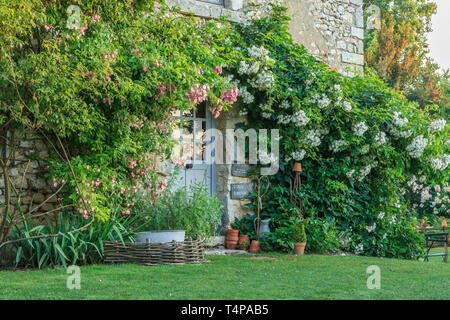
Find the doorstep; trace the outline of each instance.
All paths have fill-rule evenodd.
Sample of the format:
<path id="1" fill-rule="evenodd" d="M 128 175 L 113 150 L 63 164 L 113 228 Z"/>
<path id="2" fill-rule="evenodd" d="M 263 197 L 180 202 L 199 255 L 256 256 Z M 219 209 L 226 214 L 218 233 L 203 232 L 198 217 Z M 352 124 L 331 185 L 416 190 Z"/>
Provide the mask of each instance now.
<path id="1" fill-rule="evenodd" d="M 250 254 L 245 250 L 239 250 L 221 249 L 207 249 L 209 250 L 205 250 L 204 254 L 207 255 L 228 255 L 226 256 L 235 255 L 239 255 Z"/>

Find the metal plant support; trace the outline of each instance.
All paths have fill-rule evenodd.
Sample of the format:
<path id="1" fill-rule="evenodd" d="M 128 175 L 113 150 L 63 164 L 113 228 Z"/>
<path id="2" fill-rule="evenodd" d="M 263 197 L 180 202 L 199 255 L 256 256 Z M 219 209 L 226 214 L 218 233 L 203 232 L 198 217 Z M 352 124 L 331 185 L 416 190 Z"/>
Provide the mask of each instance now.
<path id="1" fill-rule="evenodd" d="M 303 206 L 303 200 L 299 195 L 299 193 L 301 189 L 301 174 L 302 170 L 301 163 L 295 163 L 293 170 L 295 174 L 294 184 L 292 188 L 292 181 L 291 184 L 290 189 L 291 197 L 290 202 L 291 200 L 291 204 L 299 208 L 300 212 L 300 216 L 303 220 L 304 215 Z"/>
<path id="2" fill-rule="evenodd" d="M 260 226 L 260 211 L 262 208 L 262 197 L 266 195 L 270 187 L 270 181 L 268 177 L 269 176 L 260 176 L 256 178 L 257 180 L 257 225 L 256 229 L 257 235 L 257 239 L 259 238 Z M 261 181 L 265 179 L 266 181 L 267 179 L 267 186 L 265 191 L 261 194 Z"/>

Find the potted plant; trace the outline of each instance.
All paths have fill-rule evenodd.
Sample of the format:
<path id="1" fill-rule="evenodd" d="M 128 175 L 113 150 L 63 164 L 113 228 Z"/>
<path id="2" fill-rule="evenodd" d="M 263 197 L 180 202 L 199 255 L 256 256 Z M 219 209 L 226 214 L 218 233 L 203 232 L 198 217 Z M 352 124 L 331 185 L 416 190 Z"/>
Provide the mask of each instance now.
<path id="1" fill-rule="evenodd" d="M 260 246 L 259 241 L 255 240 L 252 240 L 250 246 L 249 250 L 248 251 L 252 253 L 258 253 L 260 249 Z"/>
<path id="2" fill-rule="evenodd" d="M 173 182 L 170 180 L 167 187 L 155 201 L 154 203 L 147 203 L 142 199 L 144 203 L 140 209 L 148 218 L 145 231 L 137 233 L 136 238 L 137 242 L 145 243 L 149 239 L 151 243 L 161 243 L 175 241 L 179 242 L 184 241 L 186 236 L 194 238 L 198 236 L 205 238 L 216 234 L 221 221 L 223 207 L 217 197 L 210 195 L 205 185 L 199 183 L 188 186 L 184 186 L 177 189 L 170 187 Z"/>
<path id="3" fill-rule="evenodd" d="M 305 230 L 305 220 L 298 220 L 294 225 L 294 232 L 293 236 L 294 242 L 294 254 L 300 254 L 300 255 L 304 254 L 304 252 L 306 245 L 307 240 Z"/>
<path id="4" fill-rule="evenodd" d="M 247 250 L 250 244 L 250 240 L 249 235 L 239 235 L 238 245 L 240 250 Z"/>

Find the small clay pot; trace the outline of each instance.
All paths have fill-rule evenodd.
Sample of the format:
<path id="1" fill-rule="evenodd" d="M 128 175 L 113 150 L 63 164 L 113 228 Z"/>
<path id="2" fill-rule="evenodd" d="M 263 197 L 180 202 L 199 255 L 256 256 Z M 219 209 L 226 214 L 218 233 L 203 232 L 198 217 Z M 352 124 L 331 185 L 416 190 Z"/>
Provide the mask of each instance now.
<path id="1" fill-rule="evenodd" d="M 226 240 L 226 248 L 230 250 L 235 250 L 238 243 L 239 242 L 231 240 Z"/>
<path id="2" fill-rule="evenodd" d="M 238 236 L 239 231 L 234 229 L 230 229 L 227 231 L 226 242 L 231 241 L 235 242 L 235 245 L 237 245 L 239 237 Z"/>
<path id="3" fill-rule="evenodd" d="M 249 252 L 254 253 L 258 253 L 260 249 L 259 241 L 255 240 L 252 240 L 249 250 Z"/>
<path id="4" fill-rule="evenodd" d="M 249 246 L 250 240 L 248 235 L 239 235 L 238 245 L 240 250 L 247 250 Z"/>
<path id="5" fill-rule="evenodd" d="M 297 162 L 294 164 L 293 171 L 296 172 L 302 172 L 302 168 L 301 163 Z"/>
<path id="6" fill-rule="evenodd" d="M 294 254 L 296 254 L 303 255 L 304 253 L 305 248 L 306 246 L 306 242 L 301 242 L 303 243 L 294 243 Z"/>

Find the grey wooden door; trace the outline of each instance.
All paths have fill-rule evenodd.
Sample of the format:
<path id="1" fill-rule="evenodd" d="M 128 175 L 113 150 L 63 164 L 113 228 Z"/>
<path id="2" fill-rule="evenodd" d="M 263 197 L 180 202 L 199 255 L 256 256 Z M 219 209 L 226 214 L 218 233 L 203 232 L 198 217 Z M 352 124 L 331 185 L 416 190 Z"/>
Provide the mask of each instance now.
<path id="1" fill-rule="evenodd" d="M 202 103 L 194 110 L 182 113 L 178 111 L 174 114 L 173 118 L 178 120 L 178 129 L 174 131 L 174 137 L 178 142 L 174 149 L 174 155 L 184 161 L 186 165 L 181 170 L 178 179 L 179 186 L 185 185 L 189 185 L 195 182 L 201 182 L 206 185 L 210 194 L 215 193 L 215 165 L 206 160 L 213 155 L 206 155 L 206 145 L 213 143 L 212 139 L 207 137 L 206 130 L 214 128 L 214 123 L 211 112 L 207 108 L 206 103 Z"/>

